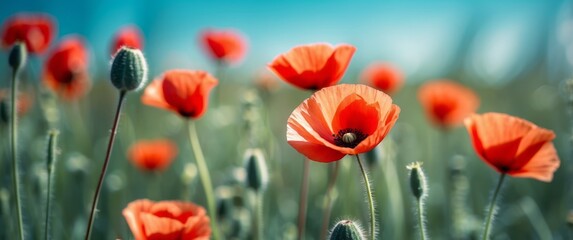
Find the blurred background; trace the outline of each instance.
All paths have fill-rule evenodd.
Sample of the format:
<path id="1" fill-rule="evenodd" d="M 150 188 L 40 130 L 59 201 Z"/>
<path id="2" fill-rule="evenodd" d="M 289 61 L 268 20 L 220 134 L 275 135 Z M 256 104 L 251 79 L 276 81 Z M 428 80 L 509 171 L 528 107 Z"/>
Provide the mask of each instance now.
<path id="1" fill-rule="evenodd" d="M 451 238 L 452 227 L 464 232 L 461 239 L 472 239 L 479 236 L 486 206 L 498 175 L 475 156 L 465 129 L 460 127 L 444 134 L 428 121 L 416 97 L 418 87 L 429 79 L 448 78 L 474 89 L 482 101 L 478 112 L 504 112 L 524 118 L 557 133 L 555 144 L 562 162 L 551 184 L 528 179 L 511 178 L 506 184 L 493 234 L 494 239 L 573 239 L 571 217 L 573 206 L 571 147 L 573 93 L 566 81 L 572 78 L 573 64 L 573 3 L 569 1 L 396 1 L 138 1 L 86 0 L 26 1 L 4 1 L 0 10 L 0 21 L 20 12 L 41 12 L 51 14 L 57 21 L 57 41 L 70 33 L 86 37 L 90 51 L 90 73 L 93 84 L 90 94 L 76 104 L 38 95 L 31 113 L 22 118 L 20 144 L 25 150 L 24 183 L 27 193 L 24 206 L 34 237 L 40 237 L 45 177 L 43 166 L 47 127 L 38 106 L 49 100 L 55 102 L 61 135 L 55 198 L 54 239 L 77 239 L 83 237 L 89 204 L 102 162 L 118 93 L 108 80 L 111 38 L 122 26 L 134 24 L 142 30 L 145 41 L 144 51 L 150 68 L 150 79 L 173 68 L 215 70 L 215 65 L 199 45 L 199 33 L 205 29 L 236 29 L 246 36 L 249 45 L 245 59 L 226 70 L 220 86 L 223 98 L 221 106 L 210 110 L 198 122 L 199 134 L 219 197 L 238 194 L 233 205 L 244 206 L 241 183 L 243 154 L 248 145 L 244 134 L 256 127 L 260 138 L 256 145 L 265 151 L 271 179 L 264 201 L 265 239 L 294 239 L 302 157 L 285 142 L 286 120 L 294 108 L 311 94 L 282 83 L 279 90 L 262 94 L 256 91 L 254 82 L 276 56 L 297 45 L 320 42 L 353 44 L 357 50 L 342 82 L 357 83 L 361 71 L 373 61 L 391 62 L 402 70 L 406 79 L 405 87 L 394 95 L 394 102 L 403 109 L 398 123 L 387 141 L 380 146 L 381 156 L 370 167 L 378 209 L 382 239 L 413 239 L 417 238 L 413 201 L 408 188 L 406 164 L 422 160 L 430 181 L 430 196 L 427 203 L 429 236 L 435 239 Z M 205 200 L 196 173 L 183 121 L 172 113 L 141 105 L 140 92 L 128 96 L 104 190 L 92 239 L 133 239 L 120 212 L 128 203 L 138 198 L 191 200 L 203 205 Z M 352 218 L 366 225 L 368 215 L 357 165 L 348 157 L 343 162 L 337 185 L 339 196 L 334 204 L 331 226 L 339 219 Z M 177 159 L 162 173 L 141 172 L 126 160 L 126 151 L 137 139 L 168 138 L 176 141 L 180 150 Z M 326 164 L 312 162 L 306 239 L 318 239 L 328 172 Z M 2 161 L 0 193 L 2 221 L 10 222 L 11 177 L 6 124 L 0 130 L 2 134 Z M 463 206 L 445 205 L 443 199 L 447 184 L 446 172 L 459 173 L 456 187 Z M 240 231 L 238 239 L 249 239 L 248 211 L 238 210 L 230 231 Z M 44 57 L 31 59 L 31 68 L 22 75 L 30 82 L 37 81 Z M 461 212 L 464 220 L 461 227 L 447 224 L 443 211 Z M 10 69 L 7 64 L 0 64 L 1 88 L 9 88 Z M 0 238 L 8 239 L 14 229 L 1 227 Z M 0 58 L 7 59 L 7 51 L 1 51 Z"/>

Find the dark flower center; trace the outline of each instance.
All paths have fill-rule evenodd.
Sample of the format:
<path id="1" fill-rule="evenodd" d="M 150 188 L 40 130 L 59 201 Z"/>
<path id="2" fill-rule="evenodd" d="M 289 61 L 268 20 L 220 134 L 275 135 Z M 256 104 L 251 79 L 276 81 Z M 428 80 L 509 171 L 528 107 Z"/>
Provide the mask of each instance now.
<path id="1" fill-rule="evenodd" d="M 334 140 L 335 145 L 342 147 L 353 148 L 355 147 L 367 137 L 367 135 L 357 129 L 347 128 L 348 129 L 343 129 L 338 132 L 337 134 L 333 134 Z"/>

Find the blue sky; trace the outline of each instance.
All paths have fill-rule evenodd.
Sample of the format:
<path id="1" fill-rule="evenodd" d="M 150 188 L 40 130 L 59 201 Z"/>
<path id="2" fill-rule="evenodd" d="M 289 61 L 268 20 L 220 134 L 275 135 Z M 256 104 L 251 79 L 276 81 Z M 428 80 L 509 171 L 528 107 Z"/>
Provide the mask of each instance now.
<path id="1" fill-rule="evenodd" d="M 45 1 L 12 1 L 0 10 L 0 19 L 5 19 L 14 13 L 22 11 L 51 13 L 59 22 L 59 37 L 74 33 L 85 36 L 90 44 L 94 61 L 101 65 L 108 60 L 109 41 L 115 31 L 126 24 L 136 24 L 143 30 L 146 41 L 145 53 L 149 58 L 152 71 L 157 72 L 172 68 L 212 69 L 212 65 L 198 45 L 198 33 L 204 28 L 236 28 L 248 37 L 250 48 L 246 59 L 238 68 L 247 73 L 255 72 L 262 68 L 278 54 L 298 45 L 312 42 L 347 43 L 355 45 L 358 49 L 350 67 L 360 67 L 372 61 L 391 61 L 403 68 L 409 75 L 422 75 L 426 77 L 439 77 L 460 64 L 486 75 L 499 76 L 510 75 L 529 64 L 539 51 L 544 51 L 544 44 L 556 26 L 558 16 L 566 6 L 565 1 L 488 1 L 259 1 L 192 1 L 90 0 L 86 1 L 66 0 Z"/>

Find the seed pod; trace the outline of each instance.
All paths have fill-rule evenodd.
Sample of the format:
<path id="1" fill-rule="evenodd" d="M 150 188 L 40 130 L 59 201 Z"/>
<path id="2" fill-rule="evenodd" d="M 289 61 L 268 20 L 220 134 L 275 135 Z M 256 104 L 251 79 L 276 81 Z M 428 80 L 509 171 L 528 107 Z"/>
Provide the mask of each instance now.
<path id="1" fill-rule="evenodd" d="M 116 54 L 113 60 L 111 71 L 111 81 L 114 86 L 121 91 L 136 91 L 144 86 L 147 78 L 148 67 L 147 66 L 146 60 L 142 53 L 139 49 L 134 49 L 127 47 L 122 47 Z"/>
<path id="2" fill-rule="evenodd" d="M 263 154 L 261 150 L 257 148 L 252 149 L 248 149 L 245 153 L 245 165 L 246 177 L 245 181 L 247 187 L 252 189 L 256 191 L 263 191 L 266 189 L 268 182 L 268 172 Z"/>
<path id="3" fill-rule="evenodd" d="M 410 171 L 410 186 L 413 194 L 416 199 L 419 200 L 425 198 L 427 195 L 427 183 L 425 175 L 421 167 L 421 163 L 417 162 L 416 162 L 407 166 L 407 169 L 411 170 Z"/>
<path id="4" fill-rule="evenodd" d="M 330 238 L 328 239 L 333 240 L 360 240 L 364 239 L 364 236 L 359 226 L 350 220 L 342 220 L 335 225 L 331 232 Z"/>

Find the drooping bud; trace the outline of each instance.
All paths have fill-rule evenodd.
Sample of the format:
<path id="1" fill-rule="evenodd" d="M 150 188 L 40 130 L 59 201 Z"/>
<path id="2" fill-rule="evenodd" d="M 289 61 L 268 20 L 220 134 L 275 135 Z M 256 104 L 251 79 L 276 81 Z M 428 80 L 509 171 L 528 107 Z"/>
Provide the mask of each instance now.
<path id="1" fill-rule="evenodd" d="M 248 149 L 245 153 L 244 157 L 246 176 L 245 182 L 247 187 L 252 189 L 255 191 L 263 191 L 266 189 L 268 182 L 268 172 L 263 154 L 261 150 L 257 148 L 252 149 Z"/>
<path id="2" fill-rule="evenodd" d="M 18 71 L 24 67 L 26 62 L 27 57 L 27 53 L 26 46 L 24 43 L 20 42 L 15 44 L 14 45 L 9 54 L 9 64 L 12 68 L 14 71 Z"/>
<path id="3" fill-rule="evenodd" d="M 414 162 L 407 166 L 407 169 L 410 170 L 410 185 L 412 192 L 412 193 L 417 200 L 421 200 L 427 196 L 427 183 L 425 175 L 421 167 L 422 164 L 419 162 Z"/>
<path id="4" fill-rule="evenodd" d="M 122 47 L 115 55 L 111 68 L 111 82 L 119 91 L 136 91 L 144 86 L 147 78 L 148 69 L 146 60 L 142 53 L 139 49 L 134 49 L 127 47 Z"/>
<path id="5" fill-rule="evenodd" d="M 360 240 L 365 239 L 361 229 L 359 225 L 350 220 L 342 220 L 335 225 L 331 232 L 330 238 L 328 239 L 333 240 Z"/>

